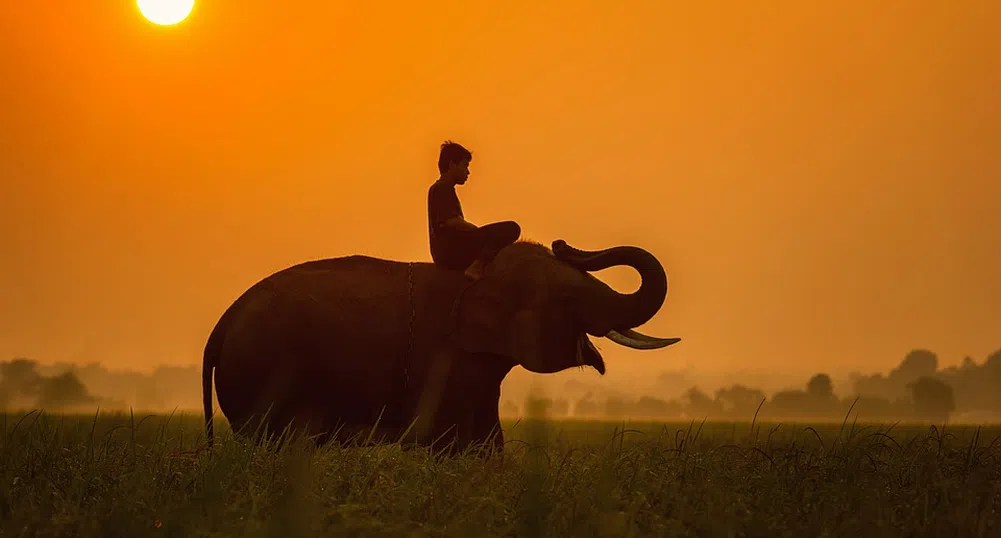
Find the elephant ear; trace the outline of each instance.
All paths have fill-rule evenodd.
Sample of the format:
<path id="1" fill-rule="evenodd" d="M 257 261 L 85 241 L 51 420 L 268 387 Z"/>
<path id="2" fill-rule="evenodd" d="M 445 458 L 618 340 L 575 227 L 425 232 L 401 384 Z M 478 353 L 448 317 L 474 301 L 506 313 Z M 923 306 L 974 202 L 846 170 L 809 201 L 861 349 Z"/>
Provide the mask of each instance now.
<path id="1" fill-rule="evenodd" d="M 482 353 L 513 357 L 515 353 L 514 332 L 524 314 L 517 312 L 516 297 L 499 285 L 493 278 L 485 277 L 466 288 L 458 299 L 452 322 L 451 337 L 457 346 L 467 352 Z"/>

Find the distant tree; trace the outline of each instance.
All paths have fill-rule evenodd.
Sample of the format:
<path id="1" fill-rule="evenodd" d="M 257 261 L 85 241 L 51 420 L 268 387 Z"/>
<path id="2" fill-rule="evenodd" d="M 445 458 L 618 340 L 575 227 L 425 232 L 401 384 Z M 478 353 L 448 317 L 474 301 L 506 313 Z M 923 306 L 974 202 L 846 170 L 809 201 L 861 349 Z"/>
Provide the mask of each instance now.
<path id="1" fill-rule="evenodd" d="M 573 412 L 574 416 L 585 417 L 597 416 L 601 414 L 601 410 L 599 405 L 593 398 L 592 393 L 588 393 L 574 404 Z"/>
<path id="2" fill-rule="evenodd" d="M 890 372 L 890 377 L 895 380 L 905 385 L 913 382 L 921 377 L 932 376 L 936 373 L 938 366 L 938 357 L 934 352 L 924 349 L 915 349 L 908 353 L 899 365 L 895 369 Z"/>
<path id="3" fill-rule="evenodd" d="M 619 397 L 614 396 L 608 398 L 605 403 L 605 414 L 609 417 L 626 417 L 629 413 L 629 406 L 626 401 Z"/>
<path id="4" fill-rule="evenodd" d="M 687 403 L 686 410 L 687 416 L 698 417 L 703 417 L 713 415 L 718 411 L 718 407 L 714 399 L 697 387 L 693 386 L 684 393 L 683 400 Z"/>
<path id="5" fill-rule="evenodd" d="M 676 417 L 680 415 L 681 407 L 679 403 L 675 401 L 666 401 L 658 398 L 647 396 L 642 396 L 633 406 L 634 410 L 637 416 L 643 417 L 658 418 Z"/>
<path id="6" fill-rule="evenodd" d="M 987 357 L 983 366 L 993 369 L 1001 370 L 1001 349 L 998 349 Z"/>
<path id="7" fill-rule="evenodd" d="M 966 356 L 960 365 L 945 368 L 938 371 L 935 376 L 952 387 L 954 392 L 956 412 L 982 412 L 990 410 L 993 406 L 992 402 L 995 384 L 991 382 L 989 375 L 985 375 L 986 367 L 979 366 L 972 357 Z"/>
<path id="8" fill-rule="evenodd" d="M 95 402 L 85 387 L 76 376 L 74 372 L 67 372 L 51 378 L 46 378 L 43 383 L 38 398 L 38 406 L 47 409 L 64 409 Z"/>
<path id="9" fill-rule="evenodd" d="M 14 392 L 25 394 L 36 394 L 43 378 L 37 369 L 37 363 L 32 360 L 24 358 L 17 358 L 8 362 L 0 363 L 0 382 L 11 387 Z"/>
<path id="10" fill-rule="evenodd" d="M 806 387 L 806 391 L 809 401 L 808 405 L 810 414 L 816 417 L 832 417 L 841 412 L 839 399 L 834 394 L 832 381 L 829 375 L 824 373 L 820 373 L 813 376 L 808 382 Z"/>
<path id="11" fill-rule="evenodd" d="M 829 399 L 833 397 L 833 384 L 829 375 L 822 373 L 813 376 L 807 384 L 807 393 L 812 397 L 818 399 Z"/>
<path id="12" fill-rule="evenodd" d="M 881 374 L 855 376 L 853 387 L 855 394 L 866 396 L 874 396 L 886 398 L 893 400 L 909 397 L 908 384 L 923 376 L 936 376 L 938 365 L 938 358 L 934 352 L 924 349 L 914 349 L 907 354 L 898 366 L 892 369 L 886 377 Z"/>
<path id="13" fill-rule="evenodd" d="M 955 409 L 954 389 L 943 381 L 934 377 L 923 376 L 907 386 L 912 392 L 915 411 L 920 417 L 944 422 Z"/>
<path id="14" fill-rule="evenodd" d="M 853 410 L 861 420 L 868 421 L 876 421 L 898 419 L 905 417 L 894 416 L 896 409 L 891 400 L 877 396 L 859 396 L 857 401 L 853 401 L 854 405 Z"/>
<path id="15" fill-rule="evenodd" d="M 809 417 L 812 413 L 810 396 L 805 391 L 797 390 L 788 390 L 778 392 L 772 395 L 770 401 L 766 404 L 768 416 L 780 418 L 792 418 Z"/>
<path id="16" fill-rule="evenodd" d="M 33 406 L 36 399 L 44 378 L 37 371 L 37 362 L 24 358 L 15 358 L 17 359 L 0 363 L 0 407 L 6 408 L 12 406 L 26 405 Z"/>
<path id="17" fill-rule="evenodd" d="M 765 397 L 764 392 L 758 389 L 753 389 L 740 384 L 736 384 L 730 387 L 718 389 L 715 395 L 717 406 L 721 411 L 731 416 L 752 417 L 759 405 Z"/>
<path id="18" fill-rule="evenodd" d="M 553 414 L 554 401 L 550 398 L 546 397 L 536 397 L 530 396 L 526 398 L 525 407 L 526 413 L 539 414 L 537 415 L 548 416 Z"/>
<path id="19" fill-rule="evenodd" d="M 981 384 L 979 393 L 982 395 L 982 400 L 985 404 L 985 408 L 997 413 L 1001 413 L 1001 383 L 1001 348 L 988 356 L 981 368 L 981 376 L 978 378 Z"/>

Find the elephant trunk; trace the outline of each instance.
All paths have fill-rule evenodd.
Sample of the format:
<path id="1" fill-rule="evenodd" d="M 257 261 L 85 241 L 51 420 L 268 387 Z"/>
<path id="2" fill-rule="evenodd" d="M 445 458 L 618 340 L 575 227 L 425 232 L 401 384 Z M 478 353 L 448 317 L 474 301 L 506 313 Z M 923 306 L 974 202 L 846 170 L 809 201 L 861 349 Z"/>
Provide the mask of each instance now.
<path id="1" fill-rule="evenodd" d="M 620 265 L 630 266 L 638 272 L 641 278 L 641 284 L 638 290 L 629 294 L 624 294 L 608 288 L 604 291 L 611 296 L 603 303 L 608 309 L 609 329 L 626 330 L 642 325 L 651 319 L 663 305 L 668 289 L 667 277 L 662 266 L 652 254 L 640 248 L 628 246 L 618 246 L 598 251 L 583 251 L 572 247 L 562 240 L 558 240 L 553 243 L 553 252 L 561 260 L 583 271 L 592 272 Z"/>

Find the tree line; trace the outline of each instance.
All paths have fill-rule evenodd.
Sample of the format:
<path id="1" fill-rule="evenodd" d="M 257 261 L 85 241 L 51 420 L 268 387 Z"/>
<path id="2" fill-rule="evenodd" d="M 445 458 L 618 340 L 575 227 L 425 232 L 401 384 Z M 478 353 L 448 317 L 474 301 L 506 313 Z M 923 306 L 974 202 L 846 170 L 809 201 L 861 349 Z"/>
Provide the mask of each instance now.
<path id="1" fill-rule="evenodd" d="M 937 354 L 925 349 L 914 349 L 886 374 L 853 374 L 850 390 L 836 394 L 831 377 L 825 373 L 818 373 L 809 378 L 801 389 L 781 390 L 771 394 L 747 384 L 734 383 L 709 393 L 694 385 L 680 394 L 642 394 L 630 397 L 619 394 L 597 395 L 592 391 L 578 398 L 540 398 L 538 403 L 550 417 L 684 419 L 748 420 L 755 416 L 763 419 L 842 420 L 850 410 L 866 421 L 925 420 L 940 422 L 948 420 L 988 421 L 1001 420 L 1001 348 L 980 363 L 967 356 L 959 366 L 940 369 Z M 127 371 L 111 371 L 97 364 L 78 366 L 66 364 L 44 366 L 25 357 L 0 363 L 0 409 L 45 409 L 55 411 L 91 411 L 95 409 L 186 410 L 199 409 L 201 404 L 201 373 L 198 367 L 160 367 L 149 374 Z M 501 406 L 502 416 L 521 416 L 528 403 L 507 400 Z"/>
<path id="2" fill-rule="evenodd" d="M 753 417 L 776 420 L 842 420 L 850 412 L 865 421 L 924 421 L 943 422 L 951 420 L 1001 420 L 1001 349 L 989 355 L 983 363 L 977 363 L 968 356 L 960 366 L 939 369 L 937 354 L 925 349 L 916 349 L 907 354 L 898 366 L 887 374 L 853 375 L 849 395 L 836 395 L 831 377 L 825 373 L 818 373 L 809 378 L 802 389 L 784 390 L 768 395 L 762 390 L 738 383 L 723 387 L 710 394 L 695 385 L 674 398 L 647 394 L 632 398 L 615 395 L 600 398 L 591 392 L 578 399 L 529 397 L 523 407 L 510 400 L 503 403 L 501 411 L 504 416 L 520 416 L 525 408 L 534 405 L 551 417 L 685 419 L 749 420 Z"/>

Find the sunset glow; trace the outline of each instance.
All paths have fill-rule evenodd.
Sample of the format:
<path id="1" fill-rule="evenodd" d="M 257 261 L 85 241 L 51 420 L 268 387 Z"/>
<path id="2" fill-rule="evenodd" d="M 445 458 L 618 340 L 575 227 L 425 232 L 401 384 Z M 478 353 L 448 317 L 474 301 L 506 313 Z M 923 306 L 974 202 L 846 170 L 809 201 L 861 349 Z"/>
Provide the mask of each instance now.
<path id="1" fill-rule="evenodd" d="M 762 381 L 739 379 L 766 391 L 800 385 L 821 370 L 847 391 L 853 371 L 887 374 L 915 346 L 935 350 L 943 368 L 982 360 L 1001 346 L 1001 237 L 996 200 L 1001 199 L 1001 72 L 1000 2 L 975 0 L 956 7 L 926 0 L 904 11 L 894 3 L 786 2 L 769 10 L 747 3 L 636 2 L 627 10 L 602 2 L 437 2 L 196 2 L 189 0 L 130 0 L 126 2 L 61 2 L 55 14 L 47 2 L 7 2 L 0 20 L 0 89 L 6 106 L 0 144 L 0 361 L 23 356 L 45 363 L 89 364 L 151 372 L 159 365 L 199 366 L 207 335 L 235 297 L 266 275 L 305 260 L 360 254 L 402 261 L 429 261 L 426 192 L 437 176 L 438 145 L 452 138 L 474 152 L 469 183 L 456 190 L 471 223 L 516 220 L 528 238 L 546 245 L 561 238 L 584 250 L 635 244 L 662 261 L 671 285 L 663 309 L 639 331 L 684 338 L 681 344 L 640 354 L 605 345 L 608 374 L 600 381 L 633 389 L 667 371 L 721 376 L 740 371 L 760 372 Z M 638 289 L 639 277 L 627 267 L 604 270 L 600 279 L 622 293 Z M 574 371 L 541 379 L 594 381 L 595 373 Z M 704 381 L 707 392 L 724 381 Z"/>
<path id="2" fill-rule="evenodd" d="M 378 2 L 331 0 L 10 0 L 0 10 L 0 407 L 4 415 L 0 532 L 101 538 L 109 534 L 268 534 L 606 535 L 850 536 L 983 536 L 1001 525 L 1001 196 L 1001 0 L 786 1 L 390 0 Z"/>
<path id="3" fill-rule="evenodd" d="M 176 24 L 184 20 L 190 13 L 194 5 L 194 0 L 137 0 L 137 5 L 141 13 L 150 21 L 159 25 L 171 25 Z"/>

